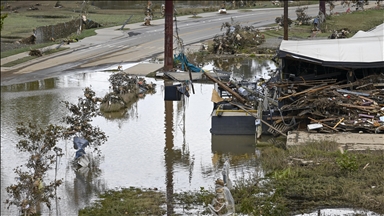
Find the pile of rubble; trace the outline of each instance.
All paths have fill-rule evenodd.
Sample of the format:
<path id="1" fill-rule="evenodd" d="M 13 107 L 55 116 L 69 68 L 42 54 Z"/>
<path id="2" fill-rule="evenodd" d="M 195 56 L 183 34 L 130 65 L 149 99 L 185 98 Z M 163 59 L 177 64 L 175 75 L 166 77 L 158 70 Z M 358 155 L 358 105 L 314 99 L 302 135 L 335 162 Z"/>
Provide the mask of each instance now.
<path id="1" fill-rule="evenodd" d="M 144 95 L 148 93 L 151 94 L 155 93 L 156 84 L 152 83 L 147 84 L 145 78 L 133 77 L 123 72 L 118 72 L 120 73 L 115 73 L 110 76 L 109 81 L 111 85 L 110 88 L 113 92 L 108 93 L 102 100 L 100 107 L 100 110 L 104 112 L 115 112 L 125 108 L 134 101 L 135 101 L 140 97 L 144 97 Z"/>
<path id="2" fill-rule="evenodd" d="M 223 83 L 217 80 L 211 79 L 220 86 L 219 90 L 229 93 L 229 98 L 224 100 L 220 104 L 227 103 L 245 111 L 257 109 L 263 111 L 256 116 L 248 112 L 267 126 L 267 131 L 274 135 L 286 135 L 287 132 L 293 130 L 306 130 L 310 132 L 329 133 L 341 132 L 364 133 L 384 133 L 384 74 L 373 74 L 360 79 L 338 81 L 337 79 L 305 80 L 303 79 L 299 80 L 293 77 L 280 81 L 277 79 L 271 79 L 267 81 L 261 78 L 256 82 L 236 81 L 231 81 L 227 83 Z"/>
<path id="3" fill-rule="evenodd" d="M 341 132 L 380 133 L 384 133 L 384 73 L 377 75 L 371 75 L 347 84 L 343 84 L 335 79 L 304 81 L 284 81 L 276 83 L 268 83 L 269 88 L 279 87 L 281 90 L 281 96 L 277 99 L 284 104 L 280 109 L 284 116 L 291 118 L 302 119 L 309 119 L 310 121 L 306 128 L 310 131 L 314 131 L 326 133 Z"/>
<path id="4" fill-rule="evenodd" d="M 312 17 L 308 15 L 307 16 L 306 10 L 309 8 L 307 7 L 298 7 L 296 10 L 297 19 L 296 20 L 295 24 L 300 25 L 309 25 L 313 23 L 311 23 Z"/>
<path id="5" fill-rule="evenodd" d="M 329 35 L 328 39 L 336 39 L 347 38 L 348 34 L 349 36 L 350 31 L 347 29 L 342 29 L 340 30 L 334 30 L 330 36 Z"/>
<path id="6" fill-rule="evenodd" d="M 41 57 L 43 54 L 40 50 L 36 49 L 32 49 L 34 50 L 30 50 L 29 54 L 30 56 L 34 56 Z"/>
<path id="7" fill-rule="evenodd" d="M 261 34 L 260 30 L 252 26 L 241 26 L 240 24 L 236 23 L 232 19 L 232 23 L 227 22 L 222 24 L 221 30 L 226 29 L 225 33 L 221 35 L 216 35 L 213 40 L 214 44 L 213 45 L 213 52 L 217 54 L 234 54 L 241 50 L 245 48 L 255 48 L 259 45 L 265 42 L 265 38 L 263 34 Z"/>

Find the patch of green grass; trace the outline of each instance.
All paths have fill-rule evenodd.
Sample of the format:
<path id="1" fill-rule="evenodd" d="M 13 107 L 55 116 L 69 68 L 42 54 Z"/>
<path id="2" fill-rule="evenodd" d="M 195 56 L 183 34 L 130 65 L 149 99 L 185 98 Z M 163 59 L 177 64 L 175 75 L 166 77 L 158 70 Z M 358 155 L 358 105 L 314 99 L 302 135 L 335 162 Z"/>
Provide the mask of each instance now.
<path id="1" fill-rule="evenodd" d="M 362 11 L 358 11 L 348 14 L 343 13 L 338 15 L 328 16 L 326 22 L 321 26 L 322 32 L 316 33 L 315 37 L 319 38 L 326 37 L 330 36 L 333 30 L 338 30 L 346 28 L 349 29 L 350 33 L 349 36 L 353 36 L 357 31 L 361 30 L 365 31 L 369 30 L 378 25 L 384 23 L 383 9 L 372 9 L 370 10 Z M 288 37 L 291 38 L 298 38 L 305 39 L 312 36 L 313 25 L 302 25 L 300 26 L 292 24 L 289 28 Z M 275 29 L 267 30 L 262 32 L 267 40 L 269 38 L 284 37 L 284 31 L 283 27 L 280 27 L 279 30 Z M 276 27 L 278 24 L 273 24 L 268 27 Z"/>
<path id="2" fill-rule="evenodd" d="M 240 213 L 248 215 L 266 215 L 270 216 L 279 215 L 283 216 L 287 215 L 291 215 L 289 209 L 284 200 L 282 200 L 280 196 L 277 196 L 269 190 L 269 182 L 259 176 L 254 176 L 254 177 L 238 179 L 234 188 L 231 192 L 235 202 L 236 213 Z M 260 182 L 265 181 L 265 184 Z"/>
<path id="3" fill-rule="evenodd" d="M 27 56 L 25 57 L 20 59 L 14 60 L 16 61 L 9 62 L 1 66 L 6 67 L 12 67 L 19 64 L 35 59 L 40 57 L 34 56 Z M 43 52 L 43 55 L 48 55 L 59 52 L 70 48 L 64 47 L 62 47 L 58 49 L 50 49 Z"/>
<path id="4" fill-rule="evenodd" d="M 127 188 L 120 191 L 108 191 L 100 195 L 101 199 L 96 201 L 92 206 L 79 210 L 79 216 L 94 216 L 117 215 L 164 215 L 166 212 L 162 207 L 166 202 L 164 194 L 160 192 L 148 190 L 143 190 L 135 188 Z"/>
<path id="5" fill-rule="evenodd" d="M 73 34 L 68 38 L 72 39 L 76 38 L 80 40 L 85 38 L 88 37 L 93 36 L 98 34 L 95 31 L 98 29 L 86 29 L 82 31 L 79 35 L 75 34 Z"/>
<path id="6" fill-rule="evenodd" d="M 10 50 L 2 52 L 1 53 L 1 58 L 3 58 L 18 54 L 24 52 L 28 52 L 33 49 L 38 49 L 53 45 L 56 44 L 53 42 L 50 42 L 46 43 L 34 44 L 26 47 Z"/>
<path id="7" fill-rule="evenodd" d="M 351 13 L 346 14 L 344 13 L 340 15 L 335 15 L 327 18 L 325 25 L 327 26 L 325 28 L 327 31 L 338 30 L 345 28 L 349 29 L 351 34 L 348 36 L 353 36 L 357 31 L 361 30 L 366 31 L 371 29 L 376 26 L 381 24 L 384 22 L 384 18 L 383 13 L 384 13 L 384 9 L 369 9 L 371 10 L 359 11 L 355 11 Z"/>
<path id="8" fill-rule="evenodd" d="M 380 203 L 384 203 L 384 183 L 380 179 L 384 179 L 384 174 L 382 171 L 384 167 L 384 151 L 372 151 L 350 152 L 342 154 L 339 150 L 337 143 L 329 142 L 312 142 L 307 145 L 292 147 L 285 151 L 281 149 L 271 148 L 262 149 L 262 162 L 264 169 L 271 177 L 269 183 L 269 190 L 276 189 L 275 196 L 292 209 L 303 212 L 325 206 L 343 206 L 367 209 L 380 214 L 384 214 L 384 207 Z M 308 162 L 306 166 L 296 161 L 303 160 Z"/>
<path id="9" fill-rule="evenodd" d="M 240 10 L 237 11 L 241 13 L 244 12 L 252 12 L 252 10 L 248 9 L 242 9 Z"/>
<path id="10" fill-rule="evenodd" d="M 12 67 L 19 64 L 32 60 L 38 58 L 37 56 L 26 56 L 26 57 L 18 59 L 14 61 L 6 63 L 7 64 L 2 65 L 2 67 Z"/>
<path id="11" fill-rule="evenodd" d="M 208 190 L 201 186 L 200 191 L 194 192 L 186 192 L 178 193 L 174 194 L 174 198 L 177 204 L 181 206 L 185 209 L 195 209 L 197 205 L 198 206 L 202 206 L 207 207 L 212 201 L 215 195 L 213 191 Z M 202 214 L 207 213 L 211 213 L 206 210 L 206 212 L 202 212 Z"/>
<path id="12" fill-rule="evenodd" d="M 1 52 L 1 58 L 5 58 L 10 56 L 25 52 L 28 52 L 33 49 L 39 49 L 53 45 L 58 44 L 56 45 L 60 44 L 56 42 L 49 42 L 45 43 L 35 44 L 28 46 L 7 51 Z M 79 35 L 75 34 L 75 33 L 68 36 L 67 39 L 68 39 L 72 40 L 76 38 L 79 40 L 83 39 L 87 37 L 93 36 L 97 34 L 95 31 L 97 29 L 85 29 Z M 57 50 L 60 51 L 61 51 L 61 49 Z"/>

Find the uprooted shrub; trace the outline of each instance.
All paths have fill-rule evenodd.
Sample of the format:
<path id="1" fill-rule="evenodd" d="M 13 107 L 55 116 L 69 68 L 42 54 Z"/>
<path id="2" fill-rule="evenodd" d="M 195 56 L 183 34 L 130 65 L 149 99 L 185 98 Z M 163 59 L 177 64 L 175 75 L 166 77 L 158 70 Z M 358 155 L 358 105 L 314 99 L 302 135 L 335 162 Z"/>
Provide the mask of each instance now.
<path id="1" fill-rule="evenodd" d="M 95 92 L 88 87 L 84 89 L 84 97 L 79 98 L 77 104 L 73 104 L 66 101 L 63 102 L 68 110 L 72 113 L 64 117 L 63 120 L 65 123 L 69 125 L 65 130 L 64 137 L 65 139 L 69 139 L 75 136 L 82 137 L 88 141 L 90 146 L 94 148 L 94 151 L 100 152 L 98 148 L 101 145 L 106 142 L 108 138 L 102 130 L 98 127 L 92 125 L 91 123 L 93 118 L 100 115 L 99 103 L 103 100 L 95 96 Z"/>
<path id="2" fill-rule="evenodd" d="M 231 23 L 227 22 L 222 24 L 221 30 L 226 29 L 225 33 L 221 35 L 216 35 L 213 40 L 214 43 L 212 47 L 213 48 L 212 52 L 218 54 L 234 54 L 239 52 L 246 48 L 257 48 L 257 46 L 265 42 L 265 38 L 263 34 L 256 28 L 252 26 L 242 26 L 239 24 L 234 22 L 233 18 Z"/>

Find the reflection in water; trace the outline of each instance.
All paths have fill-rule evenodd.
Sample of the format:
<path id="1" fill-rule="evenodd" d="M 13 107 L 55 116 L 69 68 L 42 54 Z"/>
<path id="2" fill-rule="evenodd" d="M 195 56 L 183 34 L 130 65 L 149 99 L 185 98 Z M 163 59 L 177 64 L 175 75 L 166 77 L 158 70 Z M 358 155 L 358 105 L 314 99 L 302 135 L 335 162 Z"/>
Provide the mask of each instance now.
<path id="1" fill-rule="evenodd" d="M 173 149 L 174 145 L 173 126 L 173 101 L 164 101 L 165 107 L 165 148 L 164 153 L 165 153 L 166 175 L 166 191 L 167 211 L 167 215 L 172 215 L 173 213 L 173 192 L 174 194 L 173 185 L 173 171 L 174 153 Z"/>
<path id="2" fill-rule="evenodd" d="M 97 155 L 93 155 L 92 153 L 88 153 L 84 156 L 86 156 L 90 162 L 89 167 L 79 167 L 73 160 L 67 167 L 68 171 L 73 171 L 75 175 L 73 179 L 73 185 L 72 183 L 73 189 L 69 183 L 66 187 L 67 195 L 69 196 L 73 196 L 73 201 L 76 206 L 89 205 L 93 198 L 93 194 L 98 194 L 104 191 L 106 188 L 105 182 L 99 178 L 102 172 L 99 167 L 100 163 L 104 158 Z"/>
<path id="3" fill-rule="evenodd" d="M 212 135 L 212 152 L 214 153 L 223 154 L 228 153 L 236 155 L 245 154 L 250 154 L 254 153 L 255 149 L 255 136 L 251 135 Z"/>
<path id="4" fill-rule="evenodd" d="M 262 77 L 266 78 L 270 77 L 270 73 L 274 71 L 277 67 L 273 61 L 269 60 L 262 59 L 246 58 L 219 58 L 207 63 L 202 63 L 203 69 L 207 69 L 216 68 L 223 71 L 232 72 L 232 79 L 241 80 L 251 81 L 252 82 L 257 80 Z"/>
<path id="5" fill-rule="evenodd" d="M 28 91 L 43 90 L 47 90 L 55 88 L 56 83 L 54 82 L 56 81 L 55 78 L 50 78 L 48 79 L 40 80 L 24 83 L 20 84 L 16 84 L 7 86 L 2 86 L 1 89 L 2 92 L 7 92 L 5 91 L 11 92 Z"/>
<path id="6" fill-rule="evenodd" d="M 126 103 L 126 107 L 118 111 L 108 112 L 101 112 L 103 116 L 107 119 L 112 120 L 118 120 L 118 121 L 131 119 L 136 118 L 137 118 L 138 114 L 137 103 L 139 99 L 138 97 L 133 97 Z"/>
<path id="7" fill-rule="evenodd" d="M 176 102 L 176 114 L 174 117 L 174 108 L 173 101 L 164 101 L 165 105 L 165 152 L 166 174 L 166 181 L 167 203 L 167 215 L 173 215 L 174 213 L 173 199 L 174 189 L 174 166 L 178 165 L 188 170 L 189 174 L 188 173 L 189 184 L 191 184 L 193 173 L 194 159 L 191 155 L 187 144 L 186 137 L 186 104 L 187 98 L 184 96 L 182 96 L 181 100 Z M 174 138 L 177 133 L 179 129 L 181 129 L 182 135 L 182 144 L 181 149 L 175 147 L 174 142 Z M 173 85 L 173 83 L 165 81 L 165 85 Z"/>
<path id="8" fill-rule="evenodd" d="M 260 156 L 260 152 L 256 149 L 255 140 L 255 136 L 251 135 L 212 135 L 211 139 L 212 143 L 212 162 L 215 168 L 216 173 L 223 168 L 225 161 L 229 160 L 231 168 L 230 174 L 230 178 L 236 182 L 239 180 L 243 180 L 251 177 L 260 177 L 264 175 L 262 171 L 261 165 L 258 159 Z M 255 169 L 250 170 L 244 169 L 245 163 L 247 166 L 251 166 Z M 219 173 L 216 178 L 222 178 Z"/>

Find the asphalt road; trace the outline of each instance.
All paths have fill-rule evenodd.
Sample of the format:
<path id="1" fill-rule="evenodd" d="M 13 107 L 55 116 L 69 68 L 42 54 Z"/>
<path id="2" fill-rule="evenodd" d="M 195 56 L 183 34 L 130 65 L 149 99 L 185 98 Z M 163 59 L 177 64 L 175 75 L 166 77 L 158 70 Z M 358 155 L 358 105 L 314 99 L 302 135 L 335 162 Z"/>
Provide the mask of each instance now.
<path id="1" fill-rule="evenodd" d="M 51 55 L 38 58 L 11 68 L 2 68 L 1 73 L 1 86 L 53 77 L 68 72 L 72 72 L 88 70 L 92 71 L 96 68 L 100 68 L 104 66 L 120 63 L 136 62 L 145 60 L 163 53 L 164 49 L 164 20 L 153 20 L 150 26 L 144 26 L 140 23 L 125 25 L 130 30 L 124 31 L 117 30 L 119 27 L 106 28 L 97 30 L 97 35 L 82 40 L 78 42 L 66 46 L 71 49 Z M 242 25 L 260 27 L 274 23 L 275 17 L 283 15 L 283 7 L 275 8 L 256 9 L 246 12 L 239 10 L 228 10 L 227 14 L 209 13 L 199 14 L 200 18 L 192 18 L 189 16 L 177 17 L 177 22 L 174 22 L 174 29 L 177 25 L 179 35 L 185 45 L 191 44 L 207 40 L 212 38 L 217 34 L 222 34 L 221 27 L 223 23 L 228 22 L 232 19 Z M 316 16 L 318 12 L 318 5 L 308 5 L 307 15 Z M 295 20 L 296 16 L 295 11 L 298 7 L 289 7 L 289 17 Z M 334 12 L 347 10 L 338 5 L 334 10 Z"/>

